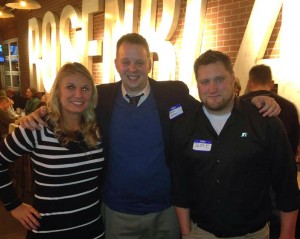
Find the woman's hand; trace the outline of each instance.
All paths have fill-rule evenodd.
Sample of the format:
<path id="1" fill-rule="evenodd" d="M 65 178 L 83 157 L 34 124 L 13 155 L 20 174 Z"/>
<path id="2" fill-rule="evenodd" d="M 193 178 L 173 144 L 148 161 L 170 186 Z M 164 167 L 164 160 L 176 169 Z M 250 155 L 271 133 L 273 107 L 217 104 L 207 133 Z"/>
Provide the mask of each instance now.
<path id="1" fill-rule="evenodd" d="M 30 205 L 23 203 L 21 205 L 14 209 L 10 211 L 11 215 L 16 219 L 28 230 L 37 230 L 40 225 L 37 219 L 37 218 L 41 219 L 39 212 Z"/>

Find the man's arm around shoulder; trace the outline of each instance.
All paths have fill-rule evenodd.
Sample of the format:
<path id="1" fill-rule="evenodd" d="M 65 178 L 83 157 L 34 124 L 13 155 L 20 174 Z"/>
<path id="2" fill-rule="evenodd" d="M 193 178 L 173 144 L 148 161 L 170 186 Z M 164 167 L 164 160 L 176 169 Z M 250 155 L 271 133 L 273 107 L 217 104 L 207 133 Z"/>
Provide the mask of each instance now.
<path id="1" fill-rule="evenodd" d="M 32 130 L 38 129 L 39 130 L 41 129 L 40 125 L 45 126 L 47 126 L 47 123 L 43 121 L 42 117 L 46 115 L 48 112 L 48 110 L 46 106 L 42 106 L 30 114 L 20 119 L 20 125 L 24 128 L 26 128 Z"/>

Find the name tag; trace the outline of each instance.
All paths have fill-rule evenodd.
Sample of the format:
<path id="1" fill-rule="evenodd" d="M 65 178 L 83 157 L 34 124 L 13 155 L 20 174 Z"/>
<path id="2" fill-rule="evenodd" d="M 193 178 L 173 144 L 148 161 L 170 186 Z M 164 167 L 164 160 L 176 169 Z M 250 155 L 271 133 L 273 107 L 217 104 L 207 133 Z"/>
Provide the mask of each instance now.
<path id="1" fill-rule="evenodd" d="M 183 110 L 181 105 L 178 104 L 170 108 L 169 113 L 169 118 L 172 119 L 182 114 L 183 114 Z"/>
<path id="2" fill-rule="evenodd" d="M 212 146 L 212 141 L 210 140 L 194 140 L 193 146 L 193 150 L 198 151 L 210 151 Z"/>

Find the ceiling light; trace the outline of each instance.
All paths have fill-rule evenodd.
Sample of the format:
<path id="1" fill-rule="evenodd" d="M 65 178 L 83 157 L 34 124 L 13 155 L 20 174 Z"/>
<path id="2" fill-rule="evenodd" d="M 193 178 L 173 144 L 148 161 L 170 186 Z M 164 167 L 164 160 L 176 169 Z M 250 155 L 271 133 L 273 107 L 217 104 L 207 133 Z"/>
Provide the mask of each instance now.
<path id="1" fill-rule="evenodd" d="M 37 1 L 31 0 L 23 0 L 19 1 L 16 1 L 9 3 L 6 4 L 6 6 L 14 9 L 25 9 L 29 10 L 32 9 L 36 9 L 41 8 L 41 6 Z"/>
<path id="2" fill-rule="evenodd" d="M 0 18 L 11 18 L 15 16 L 10 12 L 5 9 L 5 8 L 0 6 Z"/>

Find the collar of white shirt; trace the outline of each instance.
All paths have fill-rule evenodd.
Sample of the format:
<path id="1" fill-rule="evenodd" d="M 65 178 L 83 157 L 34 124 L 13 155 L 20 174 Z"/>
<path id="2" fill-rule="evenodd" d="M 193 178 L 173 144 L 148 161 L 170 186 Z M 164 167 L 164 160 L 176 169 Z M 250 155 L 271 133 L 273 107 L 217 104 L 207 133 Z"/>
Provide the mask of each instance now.
<path id="1" fill-rule="evenodd" d="M 141 105 L 147 98 L 149 94 L 150 90 L 150 85 L 148 80 L 147 83 L 144 89 L 136 94 L 134 95 L 133 95 L 128 94 L 123 84 L 122 82 L 122 86 L 121 86 L 123 98 L 128 102 L 129 102 L 129 100 L 126 96 L 127 93 L 129 96 L 134 96 L 139 95 L 143 93 L 143 94 L 140 99 L 138 104 L 137 107 Z"/>

